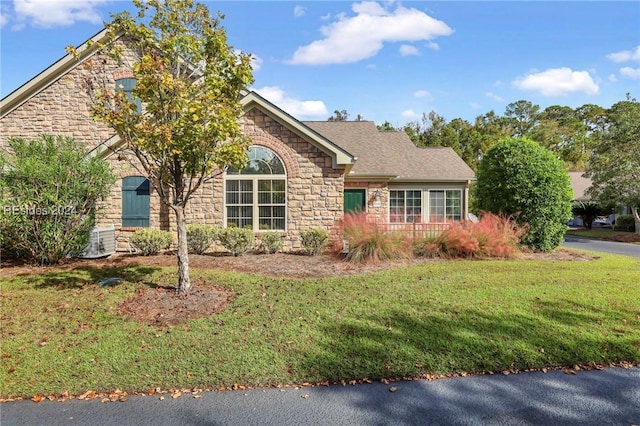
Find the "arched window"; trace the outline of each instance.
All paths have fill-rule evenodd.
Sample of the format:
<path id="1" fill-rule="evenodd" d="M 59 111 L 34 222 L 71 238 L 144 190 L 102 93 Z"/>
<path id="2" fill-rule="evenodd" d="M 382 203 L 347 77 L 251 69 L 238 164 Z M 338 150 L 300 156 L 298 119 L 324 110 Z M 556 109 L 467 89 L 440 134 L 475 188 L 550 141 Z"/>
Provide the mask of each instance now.
<path id="1" fill-rule="evenodd" d="M 241 170 L 227 169 L 225 184 L 225 203 L 226 225 L 232 224 L 239 227 L 249 227 L 254 230 L 286 230 L 286 173 L 283 161 L 274 152 L 267 148 L 259 146 L 251 146 L 248 153 L 249 164 Z"/>
<path id="2" fill-rule="evenodd" d="M 141 176 L 132 176 L 123 178 L 122 183 L 122 227 L 149 227 L 150 207 L 150 189 L 149 180 Z"/>

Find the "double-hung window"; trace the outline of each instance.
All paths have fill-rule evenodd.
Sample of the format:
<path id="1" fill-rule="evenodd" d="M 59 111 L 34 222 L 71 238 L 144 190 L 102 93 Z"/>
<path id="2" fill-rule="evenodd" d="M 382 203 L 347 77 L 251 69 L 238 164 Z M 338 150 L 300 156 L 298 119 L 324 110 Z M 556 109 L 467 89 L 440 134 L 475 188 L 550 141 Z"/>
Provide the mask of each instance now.
<path id="1" fill-rule="evenodd" d="M 286 173 L 283 162 L 274 152 L 267 148 L 253 145 L 248 152 L 249 163 L 243 170 L 227 169 L 225 184 L 225 202 L 226 222 L 227 226 L 232 224 L 239 227 L 247 227 L 254 230 L 286 230 Z"/>

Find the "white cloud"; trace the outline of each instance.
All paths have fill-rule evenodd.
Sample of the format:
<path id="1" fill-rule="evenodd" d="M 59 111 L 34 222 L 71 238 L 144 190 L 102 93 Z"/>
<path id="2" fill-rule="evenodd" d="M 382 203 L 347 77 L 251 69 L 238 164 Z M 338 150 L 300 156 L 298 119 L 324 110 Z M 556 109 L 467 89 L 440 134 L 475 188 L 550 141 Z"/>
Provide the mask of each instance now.
<path id="1" fill-rule="evenodd" d="M 254 54 L 251 54 L 251 63 L 253 70 L 253 71 L 257 71 L 261 69 L 263 63 L 263 59 L 258 56 Z"/>
<path id="2" fill-rule="evenodd" d="M 385 42 L 406 42 L 429 41 L 439 36 L 446 36 L 452 34 L 453 30 L 444 22 L 433 18 L 418 9 L 404 7 L 399 5 L 392 11 L 375 2 L 366 1 L 359 3 L 355 3 L 351 6 L 355 16 L 338 15 L 333 22 L 320 28 L 324 38 L 314 41 L 307 45 L 299 47 L 288 62 L 294 64 L 316 65 L 321 64 L 352 63 L 375 56 L 383 47 Z"/>
<path id="3" fill-rule="evenodd" d="M 429 91 L 425 90 L 419 90 L 415 92 L 414 93 L 414 97 L 419 98 L 431 98 L 431 95 Z"/>
<path id="4" fill-rule="evenodd" d="M 306 10 L 303 6 L 297 5 L 294 8 L 294 16 L 297 17 L 301 17 L 305 15 L 306 14 Z"/>
<path id="5" fill-rule="evenodd" d="M 409 109 L 407 110 L 406 110 L 401 113 L 402 117 L 410 119 L 415 119 L 420 118 L 420 114 L 417 113 L 412 110 L 413 109 Z"/>
<path id="6" fill-rule="evenodd" d="M 497 102 L 504 102 L 504 98 L 500 97 L 500 96 L 495 94 L 492 92 L 486 92 L 485 96 L 488 97 Z"/>
<path id="7" fill-rule="evenodd" d="M 321 118 L 326 119 L 328 112 L 323 101 L 302 101 L 289 97 L 280 87 L 274 86 L 266 86 L 260 89 L 255 89 L 256 92 L 289 114 L 297 118 Z"/>
<path id="8" fill-rule="evenodd" d="M 583 92 L 590 95 L 598 94 L 599 88 L 587 71 L 574 71 L 567 67 L 562 67 L 539 72 L 534 72 L 523 77 L 518 78 L 511 83 L 514 87 L 521 90 L 536 91 L 547 97 L 560 96 L 564 96 L 574 92 Z"/>
<path id="9" fill-rule="evenodd" d="M 62 0 L 58 1 L 48 0 L 14 0 L 14 10 L 16 19 L 16 23 L 13 29 L 20 29 L 29 24 L 36 27 L 48 28 L 58 26 L 68 26 L 80 21 L 85 21 L 95 24 L 99 24 L 103 22 L 103 18 L 97 9 L 102 4 L 108 3 L 108 0 Z"/>
<path id="10" fill-rule="evenodd" d="M 399 50 L 401 55 L 404 56 L 419 55 L 420 53 L 418 49 L 415 46 L 402 44 L 404 45 L 401 45 Z"/>
<path id="11" fill-rule="evenodd" d="M 617 63 L 624 62 L 632 61 L 636 61 L 640 62 L 640 45 L 633 50 L 626 50 L 612 53 L 607 55 L 607 58 Z"/>
<path id="12" fill-rule="evenodd" d="M 608 76 L 608 80 L 611 82 L 617 82 L 618 80 L 615 74 L 611 74 Z"/>
<path id="13" fill-rule="evenodd" d="M 432 41 L 428 41 L 430 42 L 427 42 L 427 47 L 433 50 L 440 50 L 440 46 L 436 43 Z"/>
<path id="14" fill-rule="evenodd" d="M 0 12 L 0 28 L 4 27 L 8 22 L 9 20 L 9 18 L 7 14 L 3 12 Z"/>
<path id="15" fill-rule="evenodd" d="M 640 79 L 640 68 L 639 68 L 624 67 L 620 69 L 620 74 L 629 78 L 634 79 Z"/>

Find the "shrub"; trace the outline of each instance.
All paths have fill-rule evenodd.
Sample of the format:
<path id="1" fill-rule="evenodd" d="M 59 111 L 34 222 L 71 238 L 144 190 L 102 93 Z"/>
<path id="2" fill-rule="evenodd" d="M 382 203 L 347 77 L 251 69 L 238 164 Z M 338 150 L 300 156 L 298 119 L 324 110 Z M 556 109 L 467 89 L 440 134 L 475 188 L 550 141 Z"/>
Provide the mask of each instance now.
<path id="1" fill-rule="evenodd" d="M 521 227 L 512 219 L 484 212 L 477 223 L 468 221 L 462 222 L 452 222 L 450 227 L 439 235 L 425 238 L 414 243 L 414 254 L 424 257 L 489 257 L 510 258 L 519 251 L 519 241 L 526 232 L 526 228 Z"/>
<path id="2" fill-rule="evenodd" d="M 597 204 L 593 202 L 589 201 L 575 201 L 572 207 L 572 213 L 582 219 L 585 228 L 590 229 L 592 228 L 593 221 L 597 218 L 601 210 Z"/>
<path id="3" fill-rule="evenodd" d="M 130 237 L 130 241 L 140 252 L 144 256 L 148 256 L 156 254 L 163 250 L 165 250 L 169 248 L 173 241 L 173 236 L 171 232 L 155 228 L 143 228 L 135 231 Z"/>
<path id="4" fill-rule="evenodd" d="M 319 228 L 316 228 L 307 230 L 301 232 L 301 240 L 303 246 L 305 250 L 309 255 L 314 256 L 320 254 L 328 240 L 329 234 L 327 230 Z"/>
<path id="5" fill-rule="evenodd" d="M 365 213 L 359 213 L 357 214 L 347 214 L 344 218 L 344 238 L 347 242 L 346 259 L 352 261 L 360 263 L 371 261 L 390 260 L 411 257 L 411 246 L 407 239 L 403 233 L 385 230 L 383 226 L 375 221 L 369 219 Z"/>
<path id="6" fill-rule="evenodd" d="M 620 215 L 616 217 L 615 224 L 615 228 L 620 229 L 627 231 L 634 231 L 635 229 L 635 221 L 633 215 Z"/>
<path id="7" fill-rule="evenodd" d="M 216 226 L 204 224 L 189 224 L 187 227 L 187 244 L 189 253 L 201 254 L 205 253 L 218 238 L 219 230 Z"/>
<path id="8" fill-rule="evenodd" d="M 28 141 L 18 138 L 8 139 L 9 150 L 0 152 L 0 242 L 5 252 L 44 264 L 53 264 L 70 255 L 79 255 L 88 244 L 90 232 L 94 225 L 98 202 L 108 196 L 110 187 L 115 181 L 115 177 L 105 161 L 97 157 L 90 157 L 84 146 L 70 138 L 42 135 L 36 140 Z"/>
<path id="9" fill-rule="evenodd" d="M 248 251 L 253 247 L 255 235 L 251 229 L 234 227 L 229 227 L 224 229 L 220 230 L 218 239 L 225 249 L 231 252 L 233 256 L 238 256 Z"/>
<path id="10" fill-rule="evenodd" d="M 267 253 L 275 253 L 281 250 L 283 246 L 283 242 L 282 237 L 279 232 L 266 232 L 261 234 L 260 233 L 261 246 L 262 250 Z"/>
<path id="11" fill-rule="evenodd" d="M 477 206 L 480 210 L 516 217 L 520 225 L 528 224 L 528 232 L 522 236 L 522 242 L 533 249 L 544 251 L 550 251 L 559 245 L 563 240 L 566 229 L 565 223 L 571 218 L 571 205 L 572 193 L 568 175 L 562 163 L 550 151 L 533 141 L 524 138 L 502 140 L 488 150 L 480 163 L 477 174 L 477 186 L 476 190 Z"/>

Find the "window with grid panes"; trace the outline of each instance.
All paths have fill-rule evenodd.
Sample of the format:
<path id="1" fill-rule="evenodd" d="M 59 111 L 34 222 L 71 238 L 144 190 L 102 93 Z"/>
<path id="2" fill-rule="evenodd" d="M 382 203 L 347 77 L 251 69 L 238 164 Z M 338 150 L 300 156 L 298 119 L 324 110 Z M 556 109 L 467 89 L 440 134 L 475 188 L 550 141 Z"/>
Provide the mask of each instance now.
<path id="1" fill-rule="evenodd" d="M 249 162 L 243 170 L 227 169 L 225 185 L 226 225 L 234 224 L 239 227 L 249 227 L 254 230 L 286 230 L 286 174 L 283 162 L 274 152 L 267 148 L 258 146 L 252 146 L 248 153 Z"/>
<path id="2" fill-rule="evenodd" d="M 429 222 L 444 222 L 450 220 L 462 220 L 462 190 L 429 190 Z"/>
<path id="3" fill-rule="evenodd" d="M 390 190 L 390 197 L 389 206 L 390 210 L 390 223 L 418 223 L 422 221 L 422 190 Z"/>

